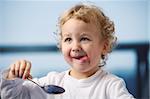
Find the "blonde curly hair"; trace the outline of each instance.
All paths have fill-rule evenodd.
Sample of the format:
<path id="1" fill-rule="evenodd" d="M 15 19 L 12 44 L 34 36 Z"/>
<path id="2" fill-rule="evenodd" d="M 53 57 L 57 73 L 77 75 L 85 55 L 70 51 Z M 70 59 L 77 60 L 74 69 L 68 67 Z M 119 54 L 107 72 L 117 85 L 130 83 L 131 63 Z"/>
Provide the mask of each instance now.
<path id="1" fill-rule="evenodd" d="M 61 29 L 62 27 L 68 20 L 73 18 L 76 19 L 84 21 L 86 23 L 94 23 L 100 31 L 101 34 L 103 39 L 107 40 L 108 42 L 108 46 L 107 53 L 109 53 L 111 52 L 113 48 L 116 43 L 117 37 L 113 34 L 115 33 L 115 29 L 113 21 L 112 21 L 103 13 L 101 9 L 94 5 L 89 4 L 85 4 L 81 3 L 82 4 L 78 4 L 74 6 L 70 9 L 64 12 L 59 18 L 58 24 L 59 32 L 58 34 L 59 38 L 58 46 L 61 50 L 61 42 L 60 44 L 62 35 Z M 100 66 L 104 66 L 106 63 L 107 58 L 107 54 L 106 55 L 102 54 L 101 57 L 102 60 L 100 60 L 101 62 L 100 61 Z"/>

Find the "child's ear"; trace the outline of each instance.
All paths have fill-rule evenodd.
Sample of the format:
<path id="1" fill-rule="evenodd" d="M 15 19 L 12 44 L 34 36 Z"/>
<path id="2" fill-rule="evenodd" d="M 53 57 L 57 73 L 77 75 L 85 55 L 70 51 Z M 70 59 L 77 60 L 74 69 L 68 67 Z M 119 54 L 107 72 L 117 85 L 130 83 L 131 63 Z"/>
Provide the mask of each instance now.
<path id="1" fill-rule="evenodd" d="M 107 40 L 106 39 L 103 43 L 103 47 L 102 54 L 105 55 L 108 53 L 109 49 L 109 41 Z"/>

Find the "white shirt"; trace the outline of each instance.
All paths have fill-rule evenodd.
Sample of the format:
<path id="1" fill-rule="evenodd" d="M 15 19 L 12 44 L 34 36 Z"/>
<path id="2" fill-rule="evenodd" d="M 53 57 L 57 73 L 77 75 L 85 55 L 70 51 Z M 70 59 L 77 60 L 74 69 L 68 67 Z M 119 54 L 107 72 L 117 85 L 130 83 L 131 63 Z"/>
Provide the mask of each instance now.
<path id="1" fill-rule="evenodd" d="M 38 79 L 36 78 L 33 80 L 42 86 L 52 84 L 60 86 L 64 88 L 65 89 L 65 93 L 57 95 L 51 95 L 44 92 L 43 90 L 33 83 L 27 80 L 24 81 L 24 80 L 18 78 L 14 80 L 6 80 L 5 77 L 7 73 L 7 72 L 2 73 L 2 75 L 0 83 L 1 98 L 4 99 L 135 99 L 126 89 L 124 81 L 120 78 L 101 69 L 99 69 L 95 74 L 90 77 L 83 79 L 77 80 L 79 79 L 73 78 L 73 77 L 69 75 L 69 70 L 64 72 L 59 73 L 57 72 L 51 72 L 46 76 L 42 78 Z"/>

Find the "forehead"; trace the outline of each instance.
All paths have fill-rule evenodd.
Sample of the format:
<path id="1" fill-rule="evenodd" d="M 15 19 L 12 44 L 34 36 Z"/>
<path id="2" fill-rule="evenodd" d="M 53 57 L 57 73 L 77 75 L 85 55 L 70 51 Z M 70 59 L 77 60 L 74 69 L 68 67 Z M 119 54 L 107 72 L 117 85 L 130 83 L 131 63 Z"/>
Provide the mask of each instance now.
<path id="1" fill-rule="evenodd" d="M 61 27 L 62 35 L 67 35 L 71 33 L 77 33 L 86 34 L 90 34 L 95 35 L 93 34 L 99 35 L 97 33 L 101 34 L 100 33 L 100 32 L 96 25 L 92 23 L 85 23 L 84 21 L 75 19 L 70 19 Z"/>

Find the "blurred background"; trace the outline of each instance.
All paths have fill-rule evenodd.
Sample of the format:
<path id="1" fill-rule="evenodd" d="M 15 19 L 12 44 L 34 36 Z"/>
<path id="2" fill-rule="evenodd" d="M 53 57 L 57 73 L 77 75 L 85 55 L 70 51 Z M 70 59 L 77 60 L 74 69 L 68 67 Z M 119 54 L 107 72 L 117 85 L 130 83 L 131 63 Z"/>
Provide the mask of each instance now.
<path id="1" fill-rule="evenodd" d="M 19 59 L 26 59 L 32 61 L 32 75 L 35 77 L 40 77 L 45 76 L 48 72 L 53 71 L 63 71 L 69 68 L 68 64 L 64 60 L 62 55 L 59 51 L 56 46 L 57 41 L 56 37 L 54 33 L 57 29 L 56 27 L 58 20 L 59 15 L 64 11 L 69 8 L 73 5 L 78 3 L 82 1 L 80 0 L 22 0 L 0 0 L 0 70 L 6 69 L 13 62 Z M 116 29 L 116 34 L 118 38 L 118 46 L 114 50 L 109 56 L 107 63 L 105 67 L 107 70 L 123 78 L 127 85 L 129 92 L 133 94 L 137 99 L 149 99 L 149 78 L 150 66 L 149 62 L 150 58 L 149 42 L 150 36 L 150 0 L 91 0 L 94 4 L 102 8 L 105 14 L 110 17 L 110 19 L 114 21 Z"/>

